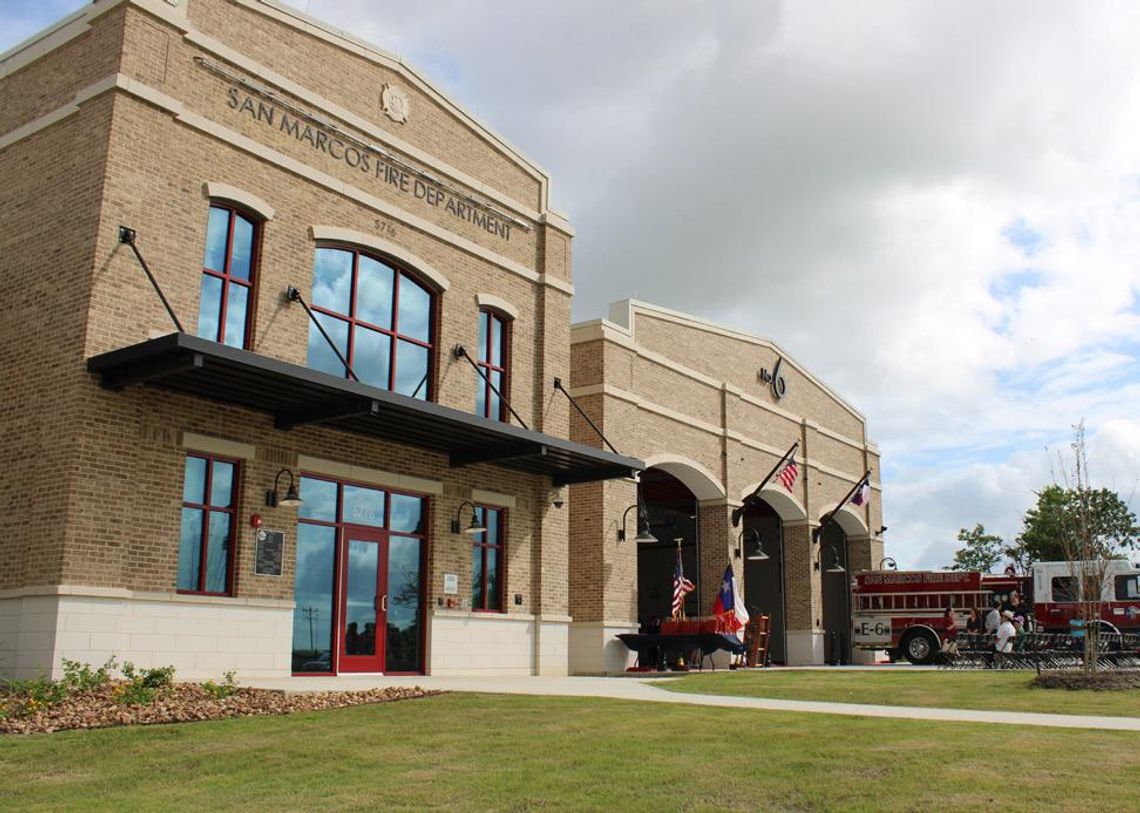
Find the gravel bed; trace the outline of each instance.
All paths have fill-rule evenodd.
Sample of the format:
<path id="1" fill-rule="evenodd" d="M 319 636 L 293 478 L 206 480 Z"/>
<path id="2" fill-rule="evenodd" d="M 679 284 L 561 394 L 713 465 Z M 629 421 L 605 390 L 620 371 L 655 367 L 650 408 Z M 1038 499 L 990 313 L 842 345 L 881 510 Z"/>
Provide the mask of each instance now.
<path id="1" fill-rule="evenodd" d="M 142 725 L 214 720 L 255 715 L 274 715 L 421 698 L 443 693 L 418 687 L 392 687 L 355 691 L 338 691 L 288 694 L 279 690 L 236 688 L 229 697 L 218 698 L 198 683 L 176 683 L 159 691 L 154 700 L 147 704 L 127 705 L 118 702 L 117 689 L 122 683 L 112 682 L 96 690 L 74 693 L 54 705 L 31 710 L 23 708 L 15 698 L 0 696 L 0 733 L 27 734 L 128 725 Z"/>

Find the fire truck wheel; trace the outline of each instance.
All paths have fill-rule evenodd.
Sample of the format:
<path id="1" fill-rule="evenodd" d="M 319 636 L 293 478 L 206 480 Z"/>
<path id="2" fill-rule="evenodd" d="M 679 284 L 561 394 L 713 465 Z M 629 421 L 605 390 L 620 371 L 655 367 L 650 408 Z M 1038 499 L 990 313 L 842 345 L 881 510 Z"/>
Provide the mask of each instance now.
<path id="1" fill-rule="evenodd" d="M 913 630 L 907 634 L 901 642 L 900 649 L 902 653 L 910 663 L 917 665 L 925 665 L 932 662 L 938 650 L 938 644 L 934 635 L 925 630 Z"/>

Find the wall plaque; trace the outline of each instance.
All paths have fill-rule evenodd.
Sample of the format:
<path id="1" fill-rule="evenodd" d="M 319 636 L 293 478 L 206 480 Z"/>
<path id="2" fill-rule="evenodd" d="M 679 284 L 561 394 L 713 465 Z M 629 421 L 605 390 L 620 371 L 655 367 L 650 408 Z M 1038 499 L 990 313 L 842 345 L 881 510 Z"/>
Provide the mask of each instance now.
<path id="1" fill-rule="evenodd" d="M 458 575 L 449 573 L 444 575 L 444 583 L 443 592 L 446 594 L 453 595 L 458 594 Z"/>
<path id="2" fill-rule="evenodd" d="M 256 575 L 278 576 L 282 575 L 284 536 L 282 532 L 261 529 L 257 531 L 256 544 L 255 571 Z"/>

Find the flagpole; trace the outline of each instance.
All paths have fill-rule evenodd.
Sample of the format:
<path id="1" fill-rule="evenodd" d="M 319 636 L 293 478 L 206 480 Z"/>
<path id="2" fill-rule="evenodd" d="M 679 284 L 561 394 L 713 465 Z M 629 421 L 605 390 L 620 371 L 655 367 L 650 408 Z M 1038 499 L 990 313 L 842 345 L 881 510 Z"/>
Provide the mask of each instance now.
<path id="1" fill-rule="evenodd" d="M 812 536 L 814 542 L 818 543 L 820 535 L 823 529 L 833 518 L 847 503 L 856 492 L 862 487 L 865 482 L 869 484 L 869 478 L 871 474 L 871 470 L 867 470 L 863 476 L 847 494 L 820 522 L 819 526 L 813 530 Z"/>
<path id="2" fill-rule="evenodd" d="M 749 505 L 759 498 L 760 491 L 770 482 L 772 478 L 798 447 L 798 441 L 796 441 L 776 464 L 768 474 L 760 483 L 751 495 L 745 498 L 741 506 L 732 510 L 732 526 L 736 528 L 739 524 L 744 512 Z"/>

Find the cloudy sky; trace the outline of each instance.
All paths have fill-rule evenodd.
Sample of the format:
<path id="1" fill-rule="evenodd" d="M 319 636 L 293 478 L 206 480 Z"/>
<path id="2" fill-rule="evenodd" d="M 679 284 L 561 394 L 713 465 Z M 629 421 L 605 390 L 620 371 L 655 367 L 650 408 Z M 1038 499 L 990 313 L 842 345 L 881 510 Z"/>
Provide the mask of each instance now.
<path id="1" fill-rule="evenodd" d="M 575 223 L 576 319 L 604 316 L 606 303 L 632 295 L 774 339 L 862 410 L 883 453 L 888 552 L 903 566 L 942 566 L 952 559 L 958 528 L 979 522 L 1012 539 L 1036 489 L 1052 480 L 1049 449 L 1066 450 L 1073 423 L 1086 420 L 1094 479 L 1140 504 L 1140 303 L 1140 3 L 980 2 L 614 2 L 297 0 L 292 5 L 402 56 L 553 174 L 553 203 Z M 85 3 L 80 0 L 0 0 L 0 51 Z"/>

